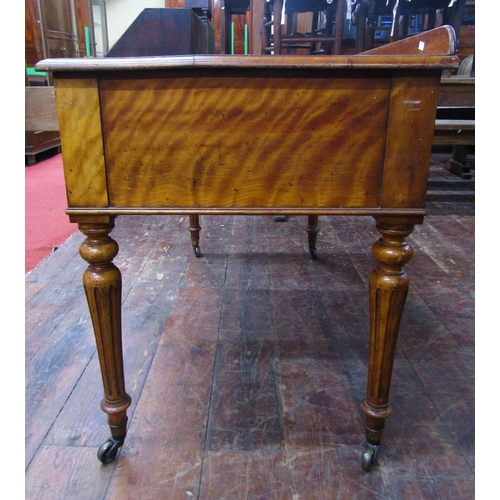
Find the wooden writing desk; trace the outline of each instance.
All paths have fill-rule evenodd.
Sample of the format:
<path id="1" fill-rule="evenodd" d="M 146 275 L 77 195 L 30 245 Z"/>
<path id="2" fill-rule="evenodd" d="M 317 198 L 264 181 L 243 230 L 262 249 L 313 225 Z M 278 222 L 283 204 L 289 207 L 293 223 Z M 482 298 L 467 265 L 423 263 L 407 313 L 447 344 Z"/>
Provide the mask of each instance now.
<path id="1" fill-rule="evenodd" d="M 361 405 L 366 418 L 366 443 L 362 457 L 363 468 L 369 469 L 377 455 L 386 418 L 390 415 L 388 399 L 397 334 L 408 287 L 408 278 L 403 268 L 413 254 L 405 239 L 423 219 L 427 181 L 442 68 L 458 67 L 453 30 L 445 27 L 357 56 L 189 56 L 41 61 L 36 68 L 54 73 L 68 202 L 67 212 L 86 238 L 79 251 L 89 265 L 82 278 L 94 327 L 104 387 L 103 411 L 107 414 L 112 437 L 102 445 L 97 455 L 104 464 L 113 460 L 125 439 L 130 398 L 125 389 L 121 337 L 121 273 L 113 263 L 119 246 L 110 236 L 116 216 L 131 214 L 252 214 L 373 215 L 381 238 L 372 246 L 377 265 L 369 280 L 371 330 L 367 394 Z"/>

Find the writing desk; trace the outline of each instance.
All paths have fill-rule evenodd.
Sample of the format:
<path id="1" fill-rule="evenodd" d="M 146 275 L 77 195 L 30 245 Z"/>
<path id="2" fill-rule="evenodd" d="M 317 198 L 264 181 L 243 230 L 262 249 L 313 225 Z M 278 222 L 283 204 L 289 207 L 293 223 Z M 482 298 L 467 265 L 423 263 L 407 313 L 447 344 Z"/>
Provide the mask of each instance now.
<path id="1" fill-rule="evenodd" d="M 58 59 L 41 61 L 36 69 L 53 71 L 70 219 L 86 237 L 79 252 L 89 264 L 83 278 L 98 349 L 104 392 L 101 408 L 107 414 L 112 436 L 101 447 L 97 455 L 104 464 L 113 460 L 126 439 L 127 411 L 131 401 L 125 389 L 121 337 L 121 273 L 113 263 L 119 246 L 110 236 L 116 216 L 131 214 L 236 214 L 373 215 L 380 236 L 371 249 L 377 264 L 369 279 L 370 309 L 370 349 L 366 398 L 360 403 L 366 419 L 366 442 L 362 455 L 362 466 L 368 470 L 376 459 L 385 423 L 390 414 L 389 393 L 396 340 L 409 282 L 403 267 L 413 254 L 405 238 L 423 221 L 427 181 L 442 68 L 456 67 L 454 31 L 446 26 L 357 56 L 189 56 L 95 59 Z"/>

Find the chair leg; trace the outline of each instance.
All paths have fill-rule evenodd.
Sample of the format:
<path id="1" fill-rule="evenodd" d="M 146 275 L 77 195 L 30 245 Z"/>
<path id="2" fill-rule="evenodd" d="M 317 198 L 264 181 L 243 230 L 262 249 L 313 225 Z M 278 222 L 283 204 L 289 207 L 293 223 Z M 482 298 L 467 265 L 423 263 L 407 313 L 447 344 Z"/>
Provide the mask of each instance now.
<path id="1" fill-rule="evenodd" d="M 345 1 L 339 0 L 337 4 L 335 15 L 335 36 L 334 49 L 333 54 L 337 55 L 341 54 L 344 27 L 345 5 Z"/>
<path id="2" fill-rule="evenodd" d="M 273 36 L 274 54 L 279 56 L 282 52 L 281 35 L 281 13 L 283 4 L 283 0 L 275 0 L 273 7 Z"/>

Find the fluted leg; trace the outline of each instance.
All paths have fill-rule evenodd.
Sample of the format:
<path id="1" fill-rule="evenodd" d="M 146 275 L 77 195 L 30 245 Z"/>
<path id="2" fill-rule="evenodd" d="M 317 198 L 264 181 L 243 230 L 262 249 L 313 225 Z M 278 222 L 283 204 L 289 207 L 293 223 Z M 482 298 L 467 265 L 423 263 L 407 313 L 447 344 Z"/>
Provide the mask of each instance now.
<path id="1" fill-rule="evenodd" d="M 361 405 L 365 415 L 366 429 L 366 443 L 362 460 L 362 467 L 368 471 L 376 458 L 382 437 L 385 421 L 391 414 L 389 403 L 389 393 L 398 332 L 409 284 L 409 280 L 403 267 L 411 258 L 413 251 L 405 239 L 413 230 L 413 224 L 398 224 L 397 219 L 377 223 L 377 228 L 382 236 L 373 246 L 372 252 L 379 265 L 371 274 L 369 282 L 370 306 L 370 347 L 367 394 Z"/>
<path id="2" fill-rule="evenodd" d="M 199 234 L 201 229 L 199 221 L 199 215 L 190 215 L 190 223 L 189 230 L 191 238 L 191 243 L 196 257 L 200 257 L 201 253 L 199 245 Z"/>
<path id="3" fill-rule="evenodd" d="M 122 349 L 121 326 L 121 273 L 112 261 L 118 252 L 118 245 L 109 235 L 115 224 L 111 223 L 79 223 L 79 229 L 86 237 L 80 248 L 80 255 L 89 265 L 83 276 L 83 282 L 94 330 L 102 377 L 104 392 L 104 397 L 101 403 L 101 408 L 108 416 L 108 421 L 111 432 L 111 438 L 102 445 L 97 456 L 104 463 L 111 462 L 115 457 L 125 438 L 127 430 L 127 416 L 126 411 L 132 401 L 125 389 Z"/>
<path id="4" fill-rule="evenodd" d="M 317 235 L 319 231 L 318 224 L 318 215 L 308 215 L 308 224 L 307 228 L 308 238 L 308 243 L 311 256 L 315 260 L 317 257 L 316 247 Z"/>

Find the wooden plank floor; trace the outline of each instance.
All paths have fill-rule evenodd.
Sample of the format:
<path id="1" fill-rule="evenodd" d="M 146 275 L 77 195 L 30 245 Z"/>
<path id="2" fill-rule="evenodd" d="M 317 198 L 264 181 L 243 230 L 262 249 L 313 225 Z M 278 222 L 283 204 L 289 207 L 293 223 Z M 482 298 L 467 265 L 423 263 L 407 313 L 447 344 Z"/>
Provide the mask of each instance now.
<path id="1" fill-rule="evenodd" d="M 388 421 L 378 465 L 368 474 L 362 470 L 359 462 L 365 432 L 359 404 L 365 393 L 368 329 L 367 277 L 374 265 L 369 249 L 378 236 L 370 217 L 320 217 L 319 260 L 309 260 L 304 217 L 290 217 L 283 223 L 268 217 L 202 217 L 202 258 L 195 258 L 190 248 L 187 217 L 136 216 L 118 217 L 113 235 L 121 246 L 116 262 L 123 274 L 123 326 L 127 389 L 133 400 L 129 413 L 129 434 L 116 462 L 105 466 L 97 462 L 96 450 L 109 435 L 105 416 L 100 409 L 101 385 L 92 331 L 80 279 L 85 266 L 77 251 L 83 237 L 77 233 L 26 277 L 26 499 L 53 500 L 182 499 L 227 500 L 252 499 L 474 499 L 474 203 L 456 201 L 431 203 L 426 221 L 409 237 L 416 253 L 407 267 L 411 283 L 396 356 L 391 397 L 393 414 Z"/>

